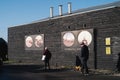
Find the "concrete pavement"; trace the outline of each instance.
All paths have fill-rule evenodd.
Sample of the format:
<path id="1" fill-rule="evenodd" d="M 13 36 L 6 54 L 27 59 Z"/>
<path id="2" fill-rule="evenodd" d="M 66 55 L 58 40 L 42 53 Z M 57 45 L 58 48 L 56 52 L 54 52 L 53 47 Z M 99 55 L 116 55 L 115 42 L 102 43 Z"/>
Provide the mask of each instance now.
<path id="1" fill-rule="evenodd" d="M 102 72 L 100 73 L 101 72 L 96 72 L 96 70 L 92 70 L 90 71 L 90 75 L 86 76 L 82 75 L 80 71 L 75 71 L 72 69 L 56 69 L 46 70 L 45 72 L 44 67 L 45 66 L 35 65 L 5 65 L 1 67 L 0 70 L 0 80 L 120 80 L 120 78 L 119 74 L 115 75 L 113 74 L 115 73 L 109 74 L 103 74 Z"/>

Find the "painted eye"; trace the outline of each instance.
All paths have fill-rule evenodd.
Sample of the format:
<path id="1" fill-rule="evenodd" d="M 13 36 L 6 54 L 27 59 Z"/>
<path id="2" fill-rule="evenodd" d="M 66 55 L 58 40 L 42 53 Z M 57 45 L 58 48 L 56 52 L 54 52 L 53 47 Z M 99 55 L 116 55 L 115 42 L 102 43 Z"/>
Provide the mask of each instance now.
<path id="1" fill-rule="evenodd" d="M 68 47 L 72 46 L 74 44 L 75 38 L 73 34 L 74 33 L 68 32 L 64 34 L 63 37 L 63 44 Z"/>

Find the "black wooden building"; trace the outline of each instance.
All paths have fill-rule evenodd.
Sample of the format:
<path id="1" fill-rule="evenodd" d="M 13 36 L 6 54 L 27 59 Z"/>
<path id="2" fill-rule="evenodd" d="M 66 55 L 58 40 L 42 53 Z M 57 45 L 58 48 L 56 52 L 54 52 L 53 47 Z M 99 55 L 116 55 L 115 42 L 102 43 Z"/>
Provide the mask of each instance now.
<path id="1" fill-rule="evenodd" d="M 117 59 L 117 55 L 120 51 L 120 1 L 112 3 L 109 4 L 92 7 L 87 8 L 78 10 L 70 13 L 57 16 L 53 16 L 39 21 L 40 20 L 31 23 L 12 27 L 8 28 L 8 52 L 9 60 L 10 60 L 27 64 L 43 64 L 42 60 L 41 62 L 41 57 L 43 52 L 43 48 L 46 46 L 48 47 L 52 54 L 51 64 L 54 66 L 58 65 L 59 66 L 74 66 L 75 64 L 75 55 L 79 55 L 80 53 L 80 48 L 79 44 L 81 40 L 81 37 L 84 41 L 84 39 L 88 39 L 90 54 L 89 61 L 88 63 L 90 68 L 107 69 L 114 69 L 116 64 Z M 86 35 L 82 34 L 84 31 Z M 66 37 L 69 36 L 71 37 Z"/>

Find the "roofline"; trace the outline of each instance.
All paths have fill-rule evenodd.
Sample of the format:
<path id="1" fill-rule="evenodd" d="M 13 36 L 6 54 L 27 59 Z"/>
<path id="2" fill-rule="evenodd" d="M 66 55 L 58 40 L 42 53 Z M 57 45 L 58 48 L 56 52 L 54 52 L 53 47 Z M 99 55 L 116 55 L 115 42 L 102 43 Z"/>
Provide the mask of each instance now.
<path id="1" fill-rule="evenodd" d="M 66 17 L 71 16 L 82 14 L 90 12 L 103 10 L 113 8 L 117 6 L 111 6 L 109 7 L 103 8 L 91 10 L 80 12 L 67 15 L 55 17 L 54 18 L 50 18 L 50 19 L 54 19 Z"/>
<path id="2" fill-rule="evenodd" d="M 66 17 L 70 16 L 77 15 L 90 12 L 103 10 L 117 7 L 120 7 L 120 1 L 115 1 L 117 2 L 114 2 L 102 5 L 90 7 L 77 10 L 72 12 L 71 14 L 67 13 L 66 13 L 61 16 L 58 15 L 56 16 L 46 18 L 35 21 L 32 22 L 27 24 L 22 24 L 25 25 L 31 24 L 35 23 L 42 22 L 55 19 Z M 20 26 L 19 24 L 18 26 Z"/>

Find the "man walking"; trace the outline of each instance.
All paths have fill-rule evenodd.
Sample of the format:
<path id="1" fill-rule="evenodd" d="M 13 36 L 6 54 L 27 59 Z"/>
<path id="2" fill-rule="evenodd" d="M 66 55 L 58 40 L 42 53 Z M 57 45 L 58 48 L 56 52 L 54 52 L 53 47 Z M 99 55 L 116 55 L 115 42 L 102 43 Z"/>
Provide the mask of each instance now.
<path id="1" fill-rule="evenodd" d="M 84 44 L 86 43 L 82 42 L 81 45 L 81 60 L 82 66 L 81 70 L 82 74 L 88 75 L 89 71 L 88 70 L 87 62 L 89 57 L 89 53 L 88 46 Z"/>

